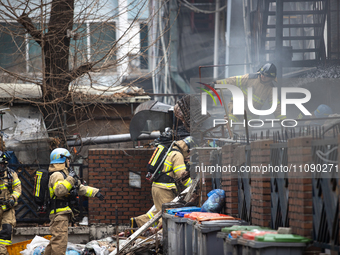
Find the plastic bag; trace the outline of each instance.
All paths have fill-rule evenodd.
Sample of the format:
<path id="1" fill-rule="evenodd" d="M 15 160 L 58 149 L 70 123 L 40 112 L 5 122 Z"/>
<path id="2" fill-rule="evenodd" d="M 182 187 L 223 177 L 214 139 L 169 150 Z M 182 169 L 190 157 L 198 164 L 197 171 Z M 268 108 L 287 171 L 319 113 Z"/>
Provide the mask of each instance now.
<path id="1" fill-rule="evenodd" d="M 65 252 L 67 253 L 64 255 L 80 255 L 82 254 L 75 250 L 69 250 Z"/>
<path id="2" fill-rule="evenodd" d="M 44 238 L 39 236 L 35 236 L 33 240 L 32 240 L 30 244 L 27 244 L 26 249 L 24 251 L 20 251 L 21 254 L 24 255 L 31 255 L 35 249 L 36 248 L 40 246 L 46 247 L 49 243 L 50 241 Z"/>
<path id="3" fill-rule="evenodd" d="M 76 244 L 69 242 L 68 242 L 67 246 L 67 250 L 71 250 L 69 251 L 73 250 L 79 252 L 77 253 L 82 253 L 83 249 L 84 251 L 85 245 L 80 244 Z"/>
<path id="4" fill-rule="evenodd" d="M 97 240 L 94 240 L 92 241 L 88 243 L 87 243 L 85 247 L 90 251 L 92 250 L 94 251 L 96 255 L 105 255 L 109 254 L 109 253 L 106 247 L 100 247 Z"/>
<path id="5" fill-rule="evenodd" d="M 201 209 L 202 212 L 206 212 L 219 213 L 222 209 L 224 204 L 225 196 L 225 191 L 221 189 L 216 189 L 211 191 L 207 194 L 208 198 L 202 206 Z"/>
<path id="6" fill-rule="evenodd" d="M 42 246 L 38 246 L 40 247 L 36 247 L 34 250 L 33 255 L 39 255 L 43 254 L 43 250 L 44 251 L 46 247 Z"/>

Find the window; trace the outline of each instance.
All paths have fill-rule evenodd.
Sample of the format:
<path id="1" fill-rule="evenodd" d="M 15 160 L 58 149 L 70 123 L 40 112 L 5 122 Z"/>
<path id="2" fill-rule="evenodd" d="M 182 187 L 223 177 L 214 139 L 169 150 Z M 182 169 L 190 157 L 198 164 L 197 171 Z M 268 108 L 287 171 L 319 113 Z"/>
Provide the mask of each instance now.
<path id="1" fill-rule="evenodd" d="M 147 24 L 143 23 L 141 23 L 140 26 L 140 69 L 148 69 L 148 28 Z"/>
<path id="2" fill-rule="evenodd" d="M 0 66 L 10 71 L 17 72 L 24 72 L 26 69 L 26 60 L 25 34 L 20 24 L 16 23 L 6 23 L 2 22 L 0 25 L 0 41 L 1 45 L 0 50 Z"/>
<path id="3" fill-rule="evenodd" d="M 71 69 L 75 68 L 89 61 L 93 62 L 100 60 L 96 67 L 114 64 L 106 70 L 112 71 L 116 71 L 116 51 L 114 47 L 116 40 L 116 26 L 115 22 L 107 22 L 103 23 L 90 21 L 80 24 L 75 22 L 71 34 L 69 63 Z M 25 34 L 25 32 L 21 25 L 17 23 L 8 23 L 2 22 L 0 25 L 0 43 L 2 46 L 0 49 L 0 66 L 10 71 L 17 72 L 36 72 L 41 73 L 42 63 L 42 54 L 41 47 L 29 34 Z M 144 23 L 139 24 L 140 32 L 139 38 L 140 40 L 140 65 L 137 66 L 141 69 L 148 69 L 148 26 Z M 40 24 L 36 23 L 35 25 L 37 29 L 40 29 Z M 112 49 L 109 55 L 106 54 Z"/>
<path id="4" fill-rule="evenodd" d="M 115 23 L 111 22 L 112 23 L 90 23 L 90 41 L 91 57 L 91 61 L 97 61 L 103 59 L 98 65 L 114 63 L 116 59 L 115 51 L 112 51 L 110 55 L 106 56 L 107 53 L 111 50 L 115 43 L 116 39 L 116 34 L 115 29 L 116 31 Z"/>

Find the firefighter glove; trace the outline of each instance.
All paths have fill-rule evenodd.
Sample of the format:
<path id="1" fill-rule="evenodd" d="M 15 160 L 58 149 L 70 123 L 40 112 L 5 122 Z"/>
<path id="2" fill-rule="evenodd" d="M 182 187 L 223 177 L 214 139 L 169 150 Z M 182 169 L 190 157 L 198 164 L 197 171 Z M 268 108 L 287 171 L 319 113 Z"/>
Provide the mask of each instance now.
<path id="1" fill-rule="evenodd" d="M 97 198 L 102 201 L 104 200 L 104 196 L 99 192 L 94 196 Z"/>
<path id="2" fill-rule="evenodd" d="M 12 198 L 8 200 L 8 205 L 11 209 L 12 207 L 13 209 L 15 202 Z"/>

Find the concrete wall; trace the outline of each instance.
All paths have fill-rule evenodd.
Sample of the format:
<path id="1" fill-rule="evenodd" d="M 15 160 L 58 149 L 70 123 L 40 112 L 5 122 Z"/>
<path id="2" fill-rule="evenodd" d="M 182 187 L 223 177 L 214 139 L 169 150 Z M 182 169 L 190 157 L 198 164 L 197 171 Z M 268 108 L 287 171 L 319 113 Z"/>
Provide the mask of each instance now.
<path id="1" fill-rule="evenodd" d="M 90 226 L 86 226 L 68 227 L 68 241 L 72 243 L 79 244 L 85 244 L 92 240 L 97 240 L 111 236 L 116 234 L 116 230 L 115 226 L 111 225 L 101 224 L 95 224 Z M 51 235 L 48 227 L 16 227 L 14 231 L 13 243 L 15 243 L 32 239 L 37 235 L 42 236 Z M 122 232 L 128 226 L 126 225 L 120 225 L 117 231 Z"/>

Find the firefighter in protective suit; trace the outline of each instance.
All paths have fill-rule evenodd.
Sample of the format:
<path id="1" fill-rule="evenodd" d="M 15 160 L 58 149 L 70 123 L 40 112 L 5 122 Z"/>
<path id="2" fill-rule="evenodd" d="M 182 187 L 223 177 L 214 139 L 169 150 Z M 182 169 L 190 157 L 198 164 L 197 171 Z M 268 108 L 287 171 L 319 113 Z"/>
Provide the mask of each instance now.
<path id="1" fill-rule="evenodd" d="M 6 246 L 12 244 L 13 228 L 15 227 L 16 223 L 15 213 L 14 206 L 16 206 L 19 198 L 21 194 L 21 183 L 15 171 L 7 167 L 8 162 L 9 158 L 5 154 L 4 152 L 0 151 L 0 186 L 1 190 L 0 199 L 2 201 L 1 205 L 0 214 L 1 225 L 0 238 L 0 255 L 8 255 L 7 248 Z"/>
<path id="2" fill-rule="evenodd" d="M 95 197 L 104 200 L 104 196 L 99 191 L 99 189 L 82 185 L 77 175 L 70 167 L 70 154 L 68 150 L 61 148 L 57 148 L 52 151 L 50 155 L 49 178 L 49 190 L 51 202 L 50 223 L 50 230 L 52 237 L 50 242 L 45 250 L 45 255 L 56 255 L 65 254 L 67 246 L 68 236 L 68 230 L 69 222 L 73 216 L 72 210 L 70 206 L 70 199 L 67 199 L 76 187 L 79 195 L 84 195 L 88 197 Z"/>
<path id="3" fill-rule="evenodd" d="M 182 140 L 176 142 L 172 149 L 166 158 L 164 164 L 162 172 L 169 172 L 160 177 L 153 180 L 152 187 L 152 194 L 153 202 L 156 208 L 155 210 L 150 212 L 146 214 L 141 215 L 135 218 L 130 219 L 131 228 L 141 227 L 162 209 L 162 204 L 171 202 L 176 196 L 176 186 L 173 180 L 180 177 L 186 170 L 186 165 L 184 159 L 189 155 L 189 151 L 191 147 L 193 147 L 194 142 L 191 136 L 189 136 Z M 186 187 L 189 187 L 192 182 L 190 177 L 181 183 Z M 162 224 L 161 219 L 158 225 Z M 156 227 L 156 224 L 152 225 Z"/>
<path id="4" fill-rule="evenodd" d="M 247 74 L 240 76 L 236 76 L 220 80 L 215 81 L 215 83 L 220 84 L 226 84 L 235 85 L 242 90 L 245 100 L 245 109 L 247 109 L 247 102 L 248 88 L 252 87 L 253 91 L 252 100 L 254 108 L 260 110 L 266 101 L 269 100 L 269 104 L 271 107 L 273 100 L 273 95 L 272 90 L 273 86 L 273 81 L 276 81 L 277 70 L 275 65 L 271 63 L 267 63 L 259 69 L 257 73 L 251 74 Z M 233 123 L 240 122 L 241 118 L 237 118 L 236 116 L 232 114 L 233 104 L 232 98 L 228 105 L 228 112 L 229 120 L 232 120 Z M 287 116 L 281 115 L 280 101 L 278 99 L 278 104 L 276 109 L 274 113 L 275 118 L 280 120 L 284 120 Z M 248 114 L 248 119 L 250 119 L 249 112 Z"/>

